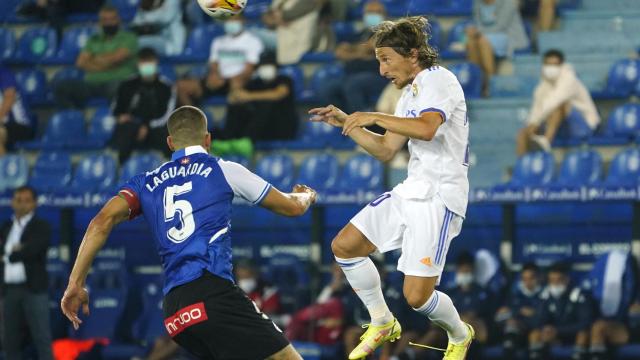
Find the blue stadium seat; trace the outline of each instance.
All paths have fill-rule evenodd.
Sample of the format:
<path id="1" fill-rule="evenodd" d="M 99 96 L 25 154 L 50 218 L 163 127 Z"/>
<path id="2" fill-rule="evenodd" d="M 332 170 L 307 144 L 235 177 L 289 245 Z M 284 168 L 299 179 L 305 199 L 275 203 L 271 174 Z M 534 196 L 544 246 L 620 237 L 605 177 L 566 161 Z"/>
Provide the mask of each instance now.
<path id="1" fill-rule="evenodd" d="M 325 154 L 316 154 L 305 157 L 300 166 L 298 179 L 296 183 L 307 185 L 319 191 L 326 191 L 331 189 L 336 185 L 338 178 L 338 174 L 339 164 L 337 159 L 333 155 Z"/>
<path id="2" fill-rule="evenodd" d="M 617 107 L 610 113 L 608 118 L 606 132 L 607 135 L 619 138 L 621 138 L 626 144 L 632 139 L 638 136 L 640 132 L 640 104 L 629 103 Z"/>
<path id="3" fill-rule="evenodd" d="M 128 22 L 132 20 L 138 7 L 139 0 L 111 0 L 112 5 L 116 7 L 121 18 L 126 22 Z"/>
<path id="4" fill-rule="evenodd" d="M 140 340 L 149 345 L 153 345 L 154 341 L 162 336 L 166 336 L 166 330 L 164 324 L 164 319 L 162 305 L 163 298 L 162 285 L 162 281 L 159 280 L 148 283 L 143 290 L 142 297 L 142 311 L 140 316 L 133 325 L 132 330 L 132 334 L 136 340 Z"/>
<path id="5" fill-rule="evenodd" d="M 480 68 L 476 64 L 465 62 L 452 65 L 449 69 L 451 71 L 456 75 L 464 91 L 466 98 L 477 98 L 481 96 L 482 78 L 482 73 Z"/>
<path id="6" fill-rule="evenodd" d="M 15 50 L 16 44 L 15 36 L 12 30 L 4 27 L 0 29 L 0 61 L 10 59 L 13 55 Z"/>
<path id="7" fill-rule="evenodd" d="M 307 121 L 304 126 L 301 138 L 301 147 L 307 149 L 322 149 L 328 147 L 342 149 L 353 149 L 355 145 L 349 138 L 342 135 L 340 129 L 322 122 L 317 122 Z"/>
<path id="8" fill-rule="evenodd" d="M 464 46 L 464 40 L 466 36 L 465 31 L 466 27 L 472 23 L 472 20 L 466 19 L 458 22 L 452 27 L 450 28 L 444 48 L 440 51 L 441 55 L 444 59 L 463 59 L 466 53 L 466 49 Z"/>
<path id="9" fill-rule="evenodd" d="M 298 99 L 302 99 L 303 96 L 305 96 L 305 92 L 304 75 L 302 70 L 299 66 L 295 65 L 288 65 L 282 66 L 279 70 L 279 74 L 287 76 L 292 79 L 294 90 L 294 96 Z"/>
<path id="10" fill-rule="evenodd" d="M 386 9 L 387 14 L 392 17 L 399 17 L 407 15 L 407 0 L 381 0 Z M 426 1 L 422 0 L 418 2 Z M 416 2 L 415 0 L 410 2 Z"/>
<path id="11" fill-rule="evenodd" d="M 50 58 L 45 59 L 45 62 L 55 64 L 74 64 L 77 57 L 82 48 L 84 47 L 87 41 L 96 31 L 95 26 L 83 26 L 71 28 L 65 31 L 62 37 L 62 40 L 56 54 Z"/>
<path id="12" fill-rule="evenodd" d="M 560 186 L 580 186 L 593 184 L 601 180 L 602 174 L 602 159 L 599 153 L 593 150 L 578 150 L 570 153 L 566 155 L 562 163 L 559 175 L 556 184 Z"/>
<path id="13" fill-rule="evenodd" d="M 640 61 L 633 59 L 624 59 L 615 63 L 610 69 L 607 81 L 607 86 L 606 90 L 609 95 L 622 98 L 630 96 L 634 90 L 640 78 L 639 72 L 640 70 Z"/>
<path id="14" fill-rule="evenodd" d="M 164 77 L 169 83 L 175 83 L 177 79 L 177 75 L 175 69 L 172 64 L 162 63 L 159 67 L 159 72 L 160 76 Z"/>
<path id="15" fill-rule="evenodd" d="M 491 76 L 489 85 L 491 97 L 531 97 L 537 84 L 537 79 L 529 76 L 523 76 L 513 75 L 507 76 L 501 75 Z"/>
<path id="16" fill-rule="evenodd" d="M 39 156 L 33 168 L 29 183 L 32 186 L 39 192 L 54 192 L 62 190 L 70 183 L 72 171 L 72 166 L 69 154 L 58 152 L 48 152 L 42 151 Z"/>
<path id="17" fill-rule="evenodd" d="M 280 190 L 285 191 L 289 191 L 293 183 L 294 174 L 295 170 L 293 161 L 290 156 L 283 154 L 272 154 L 264 157 L 259 160 L 256 166 L 256 174 L 260 176 Z"/>
<path id="18" fill-rule="evenodd" d="M 157 155 L 153 153 L 147 153 L 135 155 L 130 158 L 122 165 L 121 174 L 119 180 L 119 184 L 123 184 L 134 176 L 140 174 L 144 172 L 151 171 L 156 168 L 162 163 L 162 159 Z"/>
<path id="19" fill-rule="evenodd" d="M 419 15 L 423 16 L 430 15 L 435 13 L 439 7 L 442 8 L 446 7 L 445 2 L 440 0 L 424 0 L 420 1 L 410 1 L 407 10 L 409 14 L 414 15 Z M 406 15 L 405 13 L 401 15 Z"/>
<path id="20" fill-rule="evenodd" d="M 88 131 L 88 137 L 86 146 L 89 148 L 101 149 L 105 146 L 112 136 L 115 126 L 115 117 L 113 116 L 109 107 L 98 107 L 91 119 Z"/>
<path id="21" fill-rule="evenodd" d="M 107 290 L 99 289 L 91 289 L 90 305 L 91 315 L 82 319 L 83 323 L 78 330 L 70 329 L 70 334 L 72 338 L 80 339 L 101 338 L 114 339 L 117 335 L 116 330 L 123 313 L 125 307 L 126 295 L 126 290 L 122 289 L 111 289 Z"/>
<path id="22" fill-rule="evenodd" d="M 194 27 L 189 33 L 185 47 L 181 55 L 169 57 L 170 60 L 174 62 L 200 62 L 205 61 L 209 58 L 211 44 L 214 38 L 224 34 L 223 30 L 221 26 L 216 24 L 205 24 Z"/>
<path id="23" fill-rule="evenodd" d="M 376 192 L 381 192 L 383 188 L 384 177 L 384 173 L 382 165 L 379 161 L 367 154 L 356 154 L 348 159 L 344 165 L 340 181 L 339 188 L 345 191 L 364 190 L 368 190 Z"/>
<path id="24" fill-rule="evenodd" d="M 519 186 L 540 186 L 548 184 L 552 179 L 554 168 L 554 159 L 551 153 L 544 152 L 536 152 L 526 154 L 518 159 L 514 167 L 512 181 L 511 179 L 510 185 Z"/>
<path id="25" fill-rule="evenodd" d="M 83 71 L 75 67 L 64 67 L 59 70 L 53 74 L 51 81 L 52 88 L 57 82 L 64 80 L 69 79 L 83 79 L 84 75 Z"/>
<path id="26" fill-rule="evenodd" d="M 86 138 L 85 121 L 82 112 L 74 110 L 68 110 L 55 113 L 49 120 L 45 133 L 39 145 L 44 149 L 71 149 L 84 142 Z M 38 147 L 36 143 L 36 148 Z"/>
<path id="27" fill-rule="evenodd" d="M 354 23 L 350 21 L 338 21 L 332 23 L 332 27 L 336 38 L 336 43 L 345 42 L 350 42 L 357 41 L 359 33 L 354 25 Z"/>
<path id="28" fill-rule="evenodd" d="M 611 186 L 636 186 L 640 173 L 640 150 L 636 148 L 629 148 L 619 152 L 610 163 L 609 172 L 604 185 Z"/>
<path id="29" fill-rule="evenodd" d="M 114 159 L 107 155 L 90 155 L 85 158 L 78 164 L 73 177 L 71 186 L 74 191 L 81 192 L 90 192 L 107 191 L 111 190 L 116 178 L 116 165 Z"/>
<path id="30" fill-rule="evenodd" d="M 269 3 L 253 1 L 247 4 L 243 12 L 244 16 L 249 20 L 256 21 L 260 21 L 262 15 L 267 11 L 269 7 Z"/>
<path id="31" fill-rule="evenodd" d="M 21 70 L 15 74 L 16 79 L 20 92 L 23 97 L 29 104 L 36 105 L 46 104 L 48 101 L 48 92 L 46 76 L 43 71 L 37 69 Z"/>
<path id="32" fill-rule="evenodd" d="M 245 168 L 249 169 L 250 165 L 250 160 L 247 158 L 243 156 L 239 155 L 225 155 L 224 160 L 229 161 L 230 161 L 243 165 Z"/>
<path id="33" fill-rule="evenodd" d="M 440 23 L 437 19 L 433 18 L 429 18 L 430 30 L 430 38 L 428 42 L 432 46 L 436 47 L 438 50 L 442 49 L 443 39 L 443 33 L 442 28 Z"/>
<path id="34" fill-rule="evenodd" d="M 266 266 L 265 276 L 267 281 L 274 285 L 278 288 L 280 294 L 282 306 L 286 309 L 293 310 L 304 304 L 303 300 L 306 291 L 309 278 L 305 265 L 297 256 L 289 254 L 276 254 L 268 259 Z"/>
<path id="35" fill-rule="evenodd" d="M 46 58 L 52 57 L 56 53 L 57 37 L 55 32 L 53 29 L 44 27 L 34 27 L 25 31 L 18 41 L 17 51 L 15 53 L 14 58 L 15 62 L 22 63 L 27 63 L 34 64 L 39 63 Z"/>
<path id="36" fill-rule="evenodd" d="M 327 79 L 331 79 L 340 78 L 344 76 L 344 68 L 341 63 L 332 63 L 334 64 L 329 64 L 319 67 L 313 74 L 311 80 L 310 87 L 313 94 L 318 94 L 322 85 Z"/>
<path id="37" fill-rule="evenodd" d="M 10 154 L 0 157 L 0 192 L 14 189 L 27 183 L 28 173 L 28 164 L 26 159 L 21 155 Z"/>

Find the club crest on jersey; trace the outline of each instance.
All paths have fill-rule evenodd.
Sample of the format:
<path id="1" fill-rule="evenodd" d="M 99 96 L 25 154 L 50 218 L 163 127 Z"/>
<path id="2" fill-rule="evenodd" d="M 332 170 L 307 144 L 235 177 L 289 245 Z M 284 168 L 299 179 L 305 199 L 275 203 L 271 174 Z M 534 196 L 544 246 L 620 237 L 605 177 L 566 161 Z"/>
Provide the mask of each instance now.
<path id="1" fill-rule="evenodd" d="M 190 160 L 188 157 L 184 157 L 181 161 L 180 159 L 180 163 L 183 165 L 185 165 L 189 164 Z"/>
<path id="2" fill-rule="evenodd" d="M 412 83 L 411 90 L 413 97 L 416 97 L 418 95 L 419 91 L 418 85 L 414 83 L 413 85 Z"/>

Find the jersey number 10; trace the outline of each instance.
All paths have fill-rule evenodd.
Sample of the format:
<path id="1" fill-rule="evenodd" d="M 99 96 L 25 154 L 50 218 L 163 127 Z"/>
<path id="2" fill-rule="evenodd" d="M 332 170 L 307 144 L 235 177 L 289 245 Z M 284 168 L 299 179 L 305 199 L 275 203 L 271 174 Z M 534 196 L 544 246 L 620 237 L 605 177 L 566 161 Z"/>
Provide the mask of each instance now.
<path id="1" fill-rule="evenodd" d="M 174 226 L 167 231 L 167 238 L 176 244 L 182 242 L 192 235 L 195 230 L 195 224 L 192 212 L 193 211 L 191 203 L 186 200 L 178 200 L 174 201 L 174 197 L 188 193 L 192 190 L 192 182 L 190 181 L 180 185 L 174 185 L 166 188 L 164 194 L 164 214 L 165 222 L 169 222 L 173 221 L 177 211 L 180 222 L 180 228 Z"/>

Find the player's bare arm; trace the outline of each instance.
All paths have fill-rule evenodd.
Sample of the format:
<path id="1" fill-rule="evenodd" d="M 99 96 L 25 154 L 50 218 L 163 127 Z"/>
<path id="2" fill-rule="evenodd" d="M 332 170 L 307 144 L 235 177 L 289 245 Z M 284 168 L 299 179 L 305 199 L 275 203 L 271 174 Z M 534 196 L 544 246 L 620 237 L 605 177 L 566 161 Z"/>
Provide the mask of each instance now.
<path id="1" fill-rule="evenodd" d="M 444 121 L 441 115 L 436 112 L 425 112 L 416 117 L 399 117 L 377 112 L 357 112 L 347 116 L 343 128 L 343 134 L 348 135 L 356 128 L 366 126 L 377 125 L 387 130 L 406 137 L 420 140 L 429 141 L 433 139 L 438 128 Z"/>
<path id="2" fill-rule="evenodd" d="M 88 293 L 84 287 L 87 275 L 94 259 L 97 253 L 105 243 L 114 226 L 128 219 L 129 215 L 129 204 L 122 198 L 118 197 L 114 197 L 107 202 L 97 215 L 93 218 L 88 227 L 78 251 L 77 258 L 70 276 L 68 286 L 61 301 L 61 308 L 63 313 L 72 323 L 76 330 L 82 322 L 78 316 L 78 311 L 81 305 L 85 315 L 89 315 L 89 308 L 88 304 L 89 300 Z"/>
<path id="3" fill-rule="evenodd" d="M 273 187 L 269 191 L 261 203 L 261 206 L 277 214 L 291 217 L 303 215 L 316 200 L 317 195 L 316 191 L 304 185 L 295 185 L 291 193 L 284 193 Z"/>

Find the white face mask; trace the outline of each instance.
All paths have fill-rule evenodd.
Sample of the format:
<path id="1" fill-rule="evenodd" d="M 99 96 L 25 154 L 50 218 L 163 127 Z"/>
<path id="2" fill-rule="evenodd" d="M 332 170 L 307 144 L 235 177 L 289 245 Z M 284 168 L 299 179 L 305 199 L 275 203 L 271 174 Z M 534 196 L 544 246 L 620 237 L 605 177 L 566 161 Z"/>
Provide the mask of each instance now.
<path id="1" fill-rule="evenodd" d="M 237 281 L 238 286 L 247 294 L 252 292 L 256 288 L 257 284 L 257 283 L 256 279 L 250 278 L 246 278 L 248 279 L 241 279 Z"/>
<path id="2" fill-rule="evenodd" d="M 519 290 L 527 297 L 531 297 L 535 295 L 539 292 L 540 288 L 540 286 L 538 285 L 533 289 L 529 289 L 521 282 L 519 282 L 518 285 Z"/>
<path id="3" fill-rule="evenodd" d="M 552 297 L 556 298 L 556 299 L 563 295 L 566 290 L 566 286 L 564 285 L 549 285 L 549 291 Z"/>
<path id="4" fill-rule="evenodd" d="M 471 273 L 458 273 L 457 275 L 456 273 L 455 281 L 457 285 L 462 286 L 468 286 L 472 284 L 474 279 L 473 278 L 473 274 Z"/>
<path id="5" fill-rule="evenodd" d="M 275 65 L 271 64 L 266 64 L 268 65 L 262 65 L 256 70 L 257 72 L 258 77 L 264 81 L 271 81 L 276 78 L 277 74 L 277 68 Z"/>
<path id="6" fill-rule="evenodd" d="M 561 66 L 559 65 L 543 65 L 542 70 L 542 75 L 547 79 L 552 81 L 556 80 L 559 76 L 561 71 Z"/>

